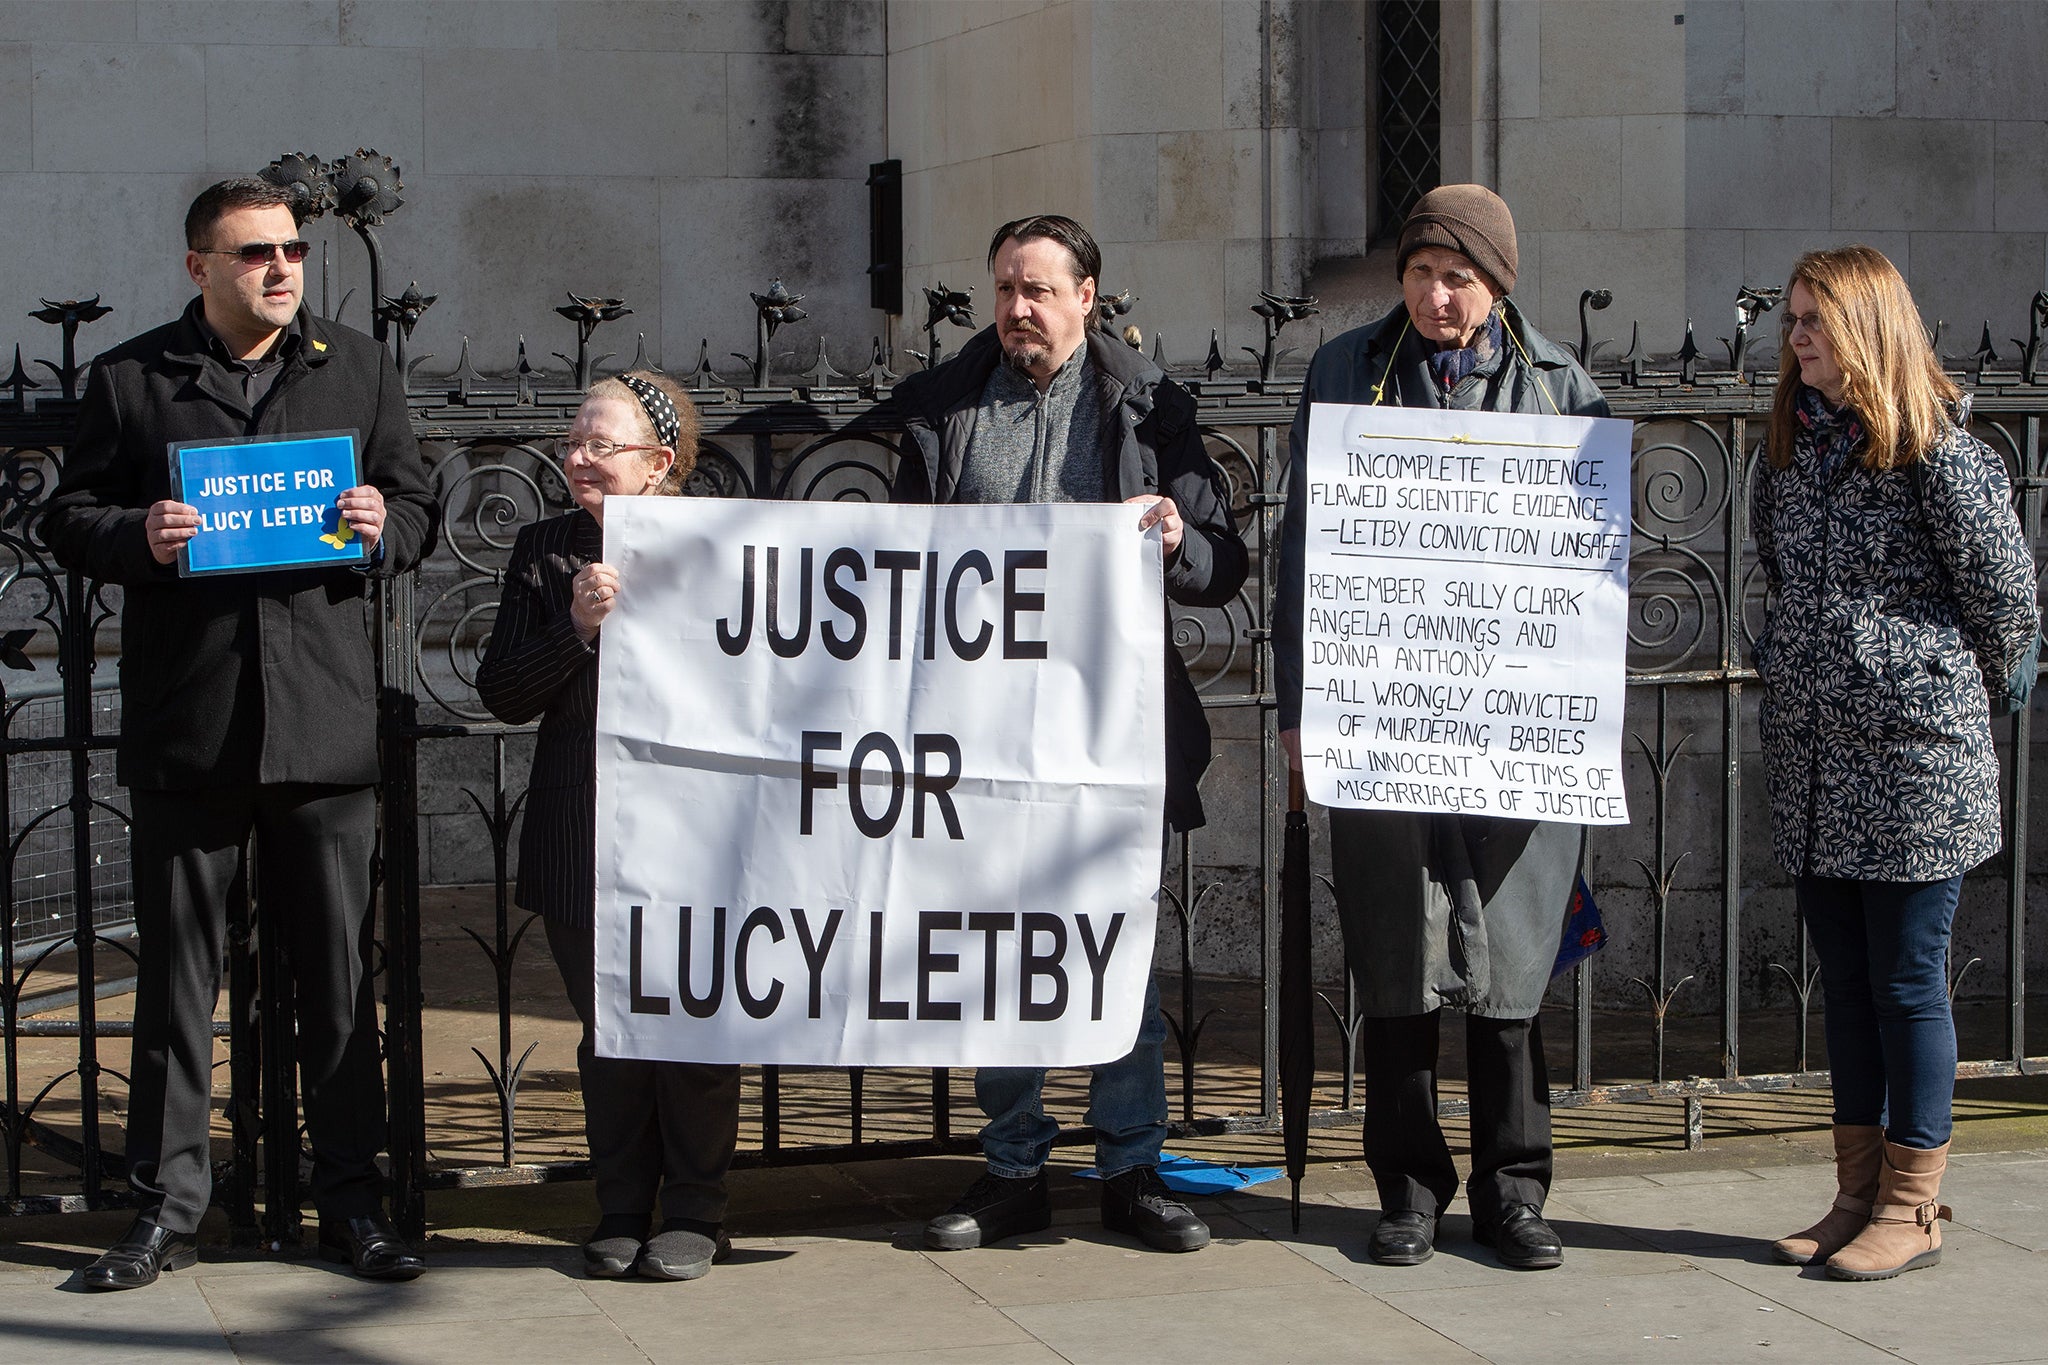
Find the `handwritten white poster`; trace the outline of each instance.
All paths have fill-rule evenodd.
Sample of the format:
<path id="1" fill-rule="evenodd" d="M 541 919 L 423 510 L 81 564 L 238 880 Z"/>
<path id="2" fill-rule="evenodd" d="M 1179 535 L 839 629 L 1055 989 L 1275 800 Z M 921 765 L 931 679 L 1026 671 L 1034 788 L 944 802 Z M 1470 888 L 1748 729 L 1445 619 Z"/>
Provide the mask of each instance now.
<path id="1" fill-rule="evenodd" d="M 883 506 L 644 497 L 607 502 L 604 553 L 620 574 L 619 605 L 603 626 L 597 728 L 597 1048 L 605 1056 L 716 1062 L 845 1065 L 1085 1065 L 1118 1059 L 1133 1045 L 1152 957 L 1164 795 L 1164 616 L 1159 538 L 1123 506 Z"/>
<path id="2" fill-rule="evenodd" d="M 1620 765 L 1627 623 L 1631 423 L 1610 419 L 1318 404 L 1311 407 L 1308 461 L 1302 744 L 1307 792 L 1325 806 L 1464 813 L 1587 824 L 1627 823 Z"/>

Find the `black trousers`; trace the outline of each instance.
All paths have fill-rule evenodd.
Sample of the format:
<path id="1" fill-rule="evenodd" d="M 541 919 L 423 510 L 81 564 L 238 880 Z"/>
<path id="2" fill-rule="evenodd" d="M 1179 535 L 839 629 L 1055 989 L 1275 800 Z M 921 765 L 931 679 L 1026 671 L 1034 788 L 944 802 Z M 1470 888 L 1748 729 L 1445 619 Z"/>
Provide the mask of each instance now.
<path id="1" fill-rule="evenodd" d="M 722 1223 L 728 1205 L 724 1181 L 736 1148 L 741 1071 L 737 1066 L 602 1058 L 594 1050 L 595 927 L 568 925 L 548 917 L 542 923 L 572 1006 L 583 1026 L 577 1057 L 600 1221 L 595 1236 L 646 1236 L 650 1210 L 658 1204 L 663 1219 L 698 1225 L 705 1231 Z"/>
<path id="2" fill-rule="evenodd" d="M 378 1209 L 381 1184 L 374 1160 L 387 1130 L 369 964 L 375 807 L 373 788 L 276 784 L 205 791 L 131 791 L 131 858 L 139 952 L 128 1130 L 130 1184 L 158 1225 L 175 1232 L 195 1231 L 210 1199 L 209 1118 L 214 1041 L 210 1030 L 222 972 L 226 905 L 246 888 L 245 846 L 253 830 L 257 849 L 257 932 L 277 935 L 294 982 L 300 1079 L 306 1128 L 313 1152 L 313 1198 L 322 1216 L 355 1217 Z"/>
<path id="3" fill-rule="evenodd" d="M 1542 1210 L 1552 1178 L 1553 1163 L 1547 1071 L 1538 1017 L 1514 1021 L 1467 1015 L 1466 1031 L 1472 1162 L 1466 1193 L 1475 1224 L 1491 1224 L 1512 1204 L 1528 1204 Z M 1421 1015 L 1363 1020 L 1361 1048 L 1366 1070 L 1365 1154 L 1385 1212 L 1414 1211 L 1439 1215 L 1457 1193 L 1457 1174 L 1437 1117 L 1437 1065 L 1441 1010 Z"/>

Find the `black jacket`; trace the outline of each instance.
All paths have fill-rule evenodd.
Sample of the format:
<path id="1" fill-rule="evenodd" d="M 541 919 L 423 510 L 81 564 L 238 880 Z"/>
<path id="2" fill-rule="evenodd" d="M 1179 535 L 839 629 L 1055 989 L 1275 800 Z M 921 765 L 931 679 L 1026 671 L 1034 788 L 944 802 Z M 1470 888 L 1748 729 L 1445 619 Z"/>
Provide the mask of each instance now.
<path id="1" fill-rule="evenodd" d="M 116 773 L 123 786 L 186 791 L 254 783 L 300 782 L 363 785 L 378 781 L 374 642 L 365 571 L 323 568 L 185 579 L 153 558 L 144 539 L 147 508 L 173 494 L 166 448 L 175 441 L 356 428 L 363 475 L 387 500 L 381 559 L 367 573 L 394 576 L 416 565 L 433 547 L 439 512 L 408 416 L 403 385 L 384 348 L 362 334 L 301 312 L 302 338 L 254 422 L 239 383 L 209 351 L 199 325 L 196 297 L 183 316 L 100 355 L 92 369 L 59 484 L 42 516 L 41 535 L 60 565 L 122 588 L 122 721 Z"/>
<path id="2" fill-rule="evenodd" d="M 1235 526 L 1220 474 L 1204 449 L 1192 398 L 1139 352 L 1093 328 L 1086 337 L 1104 420 L 1105 502 L 1157 492 L 1173 499 L 1186 526 L 1179 552 L 1165 567 L 1165 587 L 1171 600 L 1190 606 L 1222 607 L 1236 596 L 1246 577 L 1249 556 Z M 900 461 L 893 494 L 895 502 L 952 503 L 984 384 L 1002 356 L 992 326 L 973 337 L 951 361 L 902 379 L 893 392 L 914 451 Z M 1197 786 L 1210 758 L 1209 727 L 1184 664 L 1169 638 L 1166 662 L 1166 819 L 1177 830 L 1195 829 L 1205 822 Z"/>
<path id="3" fill-rule="evenodd" d="M 589 513 L 580 509 L 524 527 L 516 539 L 485 655 L 475 677 L 479 698 L 495 717 L 511 725 L 541 719 L 524 806 L 516 903 L 562 924 L 587 925 L 593 922 L 595 839 L 595 724 L 599 673 L 597 641 L 586 645 L 576 633 L 571 615 L 572 579 L 583 566 L 602 559 L 603 529 Z"/>

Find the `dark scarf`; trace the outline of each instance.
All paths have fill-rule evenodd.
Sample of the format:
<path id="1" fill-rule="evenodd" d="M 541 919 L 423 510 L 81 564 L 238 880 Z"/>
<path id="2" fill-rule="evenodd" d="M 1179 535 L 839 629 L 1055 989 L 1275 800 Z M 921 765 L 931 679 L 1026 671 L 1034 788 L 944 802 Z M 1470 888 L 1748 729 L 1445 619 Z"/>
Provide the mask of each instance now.
<path id="1" fill-rule="evenodd" d="M 1795 401 L 1795 416 L 1801 428 L 1801 439 L 1817 455 L 1822 479 L 1832 478 L 1864 440 L 1864 431 L 1854 411 L 1846 406 L 1839 409 L 1831 407 L 1817 389 L 1803 384 Z"/>
<path id="2" fill-rule="evenodd" d="M 1432 373 L 1446 392 L 1499 353 L 1503 343 L 1501 314 L 1496 310 L 1488 315 L 1485 326 L 1475 332 L 1471 347 L 1437 351 L 1427 357 Z"/>

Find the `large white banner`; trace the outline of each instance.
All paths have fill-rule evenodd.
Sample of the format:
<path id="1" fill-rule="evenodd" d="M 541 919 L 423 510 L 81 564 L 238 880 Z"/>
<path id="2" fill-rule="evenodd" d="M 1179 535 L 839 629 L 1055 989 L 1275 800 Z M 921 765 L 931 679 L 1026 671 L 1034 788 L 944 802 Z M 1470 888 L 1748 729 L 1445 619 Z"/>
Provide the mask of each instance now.
<path id="1" fill-rule="evenodd" d="M 1325 806 L 1467 813 L 1589 824 L 1628 822 L 1620 765 L 1628 600 L 1631 423 L 1614 419 L 1318 404 L 1311 407 L 1307 466 L 1302 741 L 1306 790 Z"/>
<path id="2" fill-rule="evenodd" d="M 604 553 L 620 574 L 619 604 L 603 626 L 597 734 L 597 1048 L 605 1056 L 717 1062 L 846 1065 L 1087 1065 L 1122 1057 L 1134 1042 L 1153 950 L 1164 792 L 1164 612 L 1158 531 L 1138 532 L 1138 508 L 1109 505 L 915 507 L 640 497 L 607 502 Z"/>

